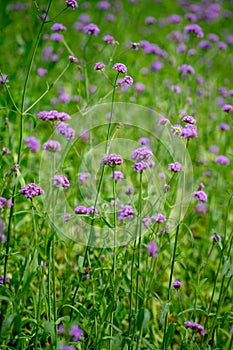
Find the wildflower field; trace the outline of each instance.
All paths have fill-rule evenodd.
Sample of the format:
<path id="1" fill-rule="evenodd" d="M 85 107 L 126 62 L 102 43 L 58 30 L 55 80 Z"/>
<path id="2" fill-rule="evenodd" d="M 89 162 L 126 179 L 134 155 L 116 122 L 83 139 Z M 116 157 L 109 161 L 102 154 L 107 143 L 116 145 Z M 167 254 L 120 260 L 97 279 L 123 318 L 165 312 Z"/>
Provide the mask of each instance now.
<path id="1" fill-rule="evenodd" d="M 0 175 L 0 349 L 109 350 L 181 350 L 233 349 L 233 275 L 232 252 L 233 228 L 233 25 L 233 0 L 125 0 L 91 1 L 59 0 L 1 0 L 0 5 L 0 143 L 1 150 Z"/>

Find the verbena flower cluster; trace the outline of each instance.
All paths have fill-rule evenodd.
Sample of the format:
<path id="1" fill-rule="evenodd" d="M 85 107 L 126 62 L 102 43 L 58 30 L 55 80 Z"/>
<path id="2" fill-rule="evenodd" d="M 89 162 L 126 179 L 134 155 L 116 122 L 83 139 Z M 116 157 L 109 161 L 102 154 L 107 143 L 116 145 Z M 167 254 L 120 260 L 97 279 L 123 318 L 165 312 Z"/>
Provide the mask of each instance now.
<path id="1" fill-rule="evenodd" d="M 19 192 L 25 196 L 27 198 L 31 199 L 37 196 L 43 195 L 44 194 L 44 190 L 39 186 L 34 183 L 30 183 L 19 190 Z"/>

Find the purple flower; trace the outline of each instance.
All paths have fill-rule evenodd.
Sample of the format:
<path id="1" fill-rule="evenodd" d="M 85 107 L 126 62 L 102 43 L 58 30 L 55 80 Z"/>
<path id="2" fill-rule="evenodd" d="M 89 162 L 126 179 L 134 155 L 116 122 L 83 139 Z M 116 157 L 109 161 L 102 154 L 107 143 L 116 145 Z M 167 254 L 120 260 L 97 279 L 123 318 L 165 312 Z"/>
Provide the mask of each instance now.
<path id="1" fill-rule="evenodd" d="M 143 218 L 142 221 L 144 225 L 144 228 L 148 228 L 147 227 L 152 225 L 152 221 L 151 218 L 147 217 L 145 218 Z"/>
<path id="2" fill-rule="evenodd" d="M 155 18 L 153 16 L 149 16 L 145 18 L 145 24 L 150 25 L 154 23 L 155 22 Z"/>
<path id="3" fill-rule="evenodd" d="M 148 244 L 147 250 L 148 254 L 152 256 L 153 257 L 158 257 L 158 253 L 159 249 L 157 246 L 156 242 L 153 240 L 151 240 Z"/>
<path id="4" fill-rule="evenodd" d="M 187 25 L 184 30 L 186 34 L 190 34 L 194 35 L 198 38 L 203 38 L 204 35 L 202 30 L 200 26 L 196 24 L 189 24 L 191 25 Z"/>
<path id="5" fill-rule="evenodd" d="M 148 138 L 144 137 L 140 138 L 138 142 L 141 144 L 147 146 L 148 148 L 150 143 Z"/>
<path id="6" fill-rule="evenodd" d="M 75 137 L 75 130 L 70 127 L 67 123 L 62 122 L 58 122 L 56 126 L 56 130 L 60 135 L 64 137 L 68 140 L 74 139 Z"/>
<path id="7" fill-rule="evenodd" d="M 59 348 L 59 350 L 75 350 L 75 347 L 74 346 L 63 344 L 65 345 L 61 345 Z"/>
<path id="8" fill-rule="evenodd" d="M 229 165 L 230 163 L 229 159 L 225 156 L 221 155 L 220 155 L 216 157 L 215 162 L 221 164 Z"/>
<path id="9" fill-rule="evenodd" d="M 190 124 L 196 124 L 196 121 L 192 116 L 186 115 L 182 118 L 183 123 L 184 122 Z"/>
<path id="10" fill-rule="evenodd" d="M 153 153 L 152 152 L 148 146 L 144 146 L 137 148 L 131 155 L 131 159 L 140 160 L 145 160 L 149 159 L 153 157 Z"/>
<path id="11" fill-rule="evenodd" d="M 8 83 L 9 82 L 8 77 L 6 74 L 2 73 L 1 75 L 0 73 L 0 85 L 6 83 Z"/>
<path id="12" fill-rule="evenodd" d="M 222 241 L 222 237 L 219 235 L 215 234 L 211 236 L 211 240 L 214 242 L 218 242 Z"/>
<path id="13" fill-rule="evenodd" d="M 210 49 L 211 48 L 211 44 L 208 40 L 204 40 L 202 41 L 198 44 L 198 48 L 205 50 Z"/>
<path id="14" fill-rule="evenodd" d="M 76 342 L 81 339 L 83 335 L 83 331 L 80 327 L 76 325 L 72 325 L 71 330 L 70 328 L 69 334 L 72 338 L 73 336 L 73 341 Z"/>
<path id="15" fill-rule="evenodd" d="M 59 142 L 55 140 L 50 140 L 45 143 L 44 142 L 43 149 L 49 152 L 57 152 L 61 151 L 61 146 Z"/>
<path id="16" fill-rule="evenodd" d="M 196 213 L 199 214 L 205 214 L 208 210 L 208 208 L 205 203 L 199 202 L 201 203 L 197 203 L 195 207 Z"/>
<path id="17" fill-rule="evenodd" d="M 110 179 L 113 179 L 117 181 L 118 180 L 124 179 L 124 174 L 120 171 L 114 171 L 114 175 L 112 174 L 110 175 Z"/>
<path id="18" fill-rule="evenodd" d="M 63 39 L 64 39 L 62 34 L 58 33 L 55 33 L 51 34 L 50 38 L 51 40 L 59 42 L 63 41 Z"/>
<path id="19" fill-rule="evenodd" d="M 0 284 L 4 284 L 4 276 L 0 276 Z M 9 283 L 11 282 L 11 277 L 7 276 L 6 277 L 6 282 Z"/>
<path id="20" fill-rule="evenodd" d="M 39 76 L 43 76 L 47 74 L 48 72 L 48 70 L 40 67 L 37 69 L 37 72 Z"/>
<path id="21" fill-rule="evenodd" d="M 150 166 L 148 162 L 144 160 L 140 160 L 140 161 L 134 163 L 133 167 L 134 171 L 138 172 L 142 172 L 144 170 L 148 169 Z"/>
<path id="22" fill-rule="evenodd" d="M 95 64 L 94 69 L 94 70 L 98 71 L 99 70 L 103 70 L 105 68 L 105 64 L 104 64 L 100 62 L 99 62 Z"/>
<path id="23" fill-rule="evenodd" d="M 195 322 L 187 321 L 184 323 L 187 328 L 192 328 L 190 329 L 197 330 L 203 337 L 205 334 L 204 327 L 201 325 Z"/>
<path id="24" fill-rule="evenodd" d="M 230 112 L 233 110 L 233 106 L 229 104 L 225 104 L 222 109 L 222 111 L 229 113 Z"/>
<path id="25" fill-rule="evenodd" d="M 33 152 L 38 153 L 40 149 L 40 145 L 38 140 L 37 138 L 32 136 L 33 137 L 25 137 L 24 140 L 26 143 L 28 148 L 30 148 Z"/>
<path id="26" fill-rule="evenodd" d="M 90 173 L 81 173 L 79 176 L 79 181 L 82 186 L 91 175 Z"/>
<path id="27" fill-rule="evenodd" d="M 27 198 L 28 198 L 32 199 L 33 197 L 38 196 L 44 194 L 44 190 L 39 186 L 33 183 L 31 183 L 25 186 L 20 190 L 18 191 L 22 194 Z"/>
<path id="28" fill-rule="evenodd" d="M 198 201 L 205 202 L 207 202 L 208 198 L 207 194 L 202 190 L 198 191 L 193 192 L 192 196 Z"/>
<path id="29" fill-rule="evenodd" d="M 182 91 L 181 90 L 180 87 L 176 85 L 172 85 L 171 88 L 172 91 L 178 94 Z"/>
<path id="30" fill-rule="evenodd" d="M 46 111 L 46 110 L 38 113 L 38 115 L 37 115 L 40 120 L 47 121 L 58 121 L 56 120 L 65 121 L 71 119 L 70 115 L 64 112 L 59 112 L 56 110 Z"/>
<path id="31" fill-rule="evenodd" d="M 153 217 L 153 218 L 156 222 L 161 223 L 165 221 L 166 221 L 166 217 L 162 214 L 158 214 L 158 215 Z"/>
<path id="32" fill-rule="evenodd" d="M 114 69 L 121 73 L 126 74 L 127 72 L 127 68 L 124 64 L 120 63 L 115 63 L 113 67 Z"/>
<path id="33" fill-rule="evenodd" d="M 67 28 L 62 24 L 58 23 L 54 23 L 51 28 L 52 31 L 65 31 Z"/>
<path id="34" fill-rule="evenodd" d="M 122 204 L 121 209 L 118 216 L 118 220 L 122 220 L 123 221 L 127 219 L 132 219 L 134 215 L 134 212 L 132 206 L 128 205 L 123 205 Z"/>
<path id="35" fill-rule="evenodd" d="M 136 92 L 139 93 L 143 93 L 144 92 L 146 88 L 144 84 L 139 82 L 135 83 L 134 87 Z"/>
<path id="36" fill-rule="evenodd" d="M 70 185 L 69 181 L 65 176 L 61 175 L 55 175 L 52 180 L 53 180 L 53 182 L 54 186 L 59 188 L 63 187 L 64 188 L 68 188 Z"/>
<path id="37" fill-rule="evenodd" d="M 116 42 L 113 36 L 109 35 L 105 35 L 103 39 L 103 41 L 107 43 L 108 44 L 114 45 Z"/>
<path id="38" fill-rule="evenodd" d="M 170 163 L 168 166 L 168 170 L 175 172 L 179 172 L 184 170 L 184 166 L 179 163 L 180 162 L 176 162 L 174 163 Z"/>
<path id="39" fill-rule="evenodd" d="M 131 85 L 133 84 L 133 78 L 131 76 L 127 75 L 126 75 L 123 80 L 124 83 L 130 86 Z"/>
<path id="40" fill-rule="evenodd" d="M 209 35 L 207 36 L 209 40 L 214 41 L 212 42 L 217 42 L 219 39 L 218 35 L 217 35 L 213 33 L 209 33 L 211 34 L 207 34 Z"/>
<path id="41" fill-rule="evenodd" d="M 178 289 L 182 286 L 182 282 L 181 282 L 177 280 L 174 282 L 172 282 L 172 287 L 176 288 L 174 289 Z"/>
<path id="42" fill-rule="evenodd" d="M 94 206 L 90 206 L 92 207 L 87 208 L 87 215 L 94 214 L 94 216 L 98 216 L 98 212 L 97 209 L 94 208 Z"/>
<path id="43" fill-rule="evenodd" d="M 83 32 L 86 34 L 97 36 L 99 34 L 100 30 L 97 25 L 96 25 L 92 23 L 91 23 L 87 25 L 83 28 Z"/>
<path id="44" fill-rule="evenodd" d="M 100 163 L 106 165 L 114 166 L 123 164 L 123 160 L 121 156 L 116 154 L 111 154 L 104 156 L 101 161 Z"/>
<path id="45" fill-rule="evenodd" d="M 66 3 L 67 7 L 71 7 L 73 10 L 77 8 L 78 8 L 78 4 L 77 4 L 76 0 L 66 0 Z"/>
<path id="46" fill-rule="evenodd" d="M 79 205 L 81 206 L 77 206 L 74 210 L 75 214 L 85 214 L 86 216 L 87 212 L 87 208 L 85 206 Z"/>
<path id="47" fill-rule="evenodd" d="M 110 7 L 110 5 L 108 1 L 101 1 L 97 4 L 97 8 L 101 10 L 108 10 Z"/>
<path id="48" fill-rule="evenodd" d="M 160 125 L 166 125 L 170 123 L 169 119 L 165 118 L 160 118 L 159 122 L 157 123 Z"/>
<path id="49" fill-rule="evenodd" d="M 183 137 L 188 139 L 191 138 L 197 138 L 198 136 L 197 132 L 197 128 L 196 125 L 189 124 L 185 124 L 187 125 L 183 128 L 182 129 L 180 133 L 180 137 Z"/>
<path id="50" fill-rule="evenodd" d="M 0 197 L 0 209 L 7 208 L 9 208 L 13 206 L 13 204 L 11 200 L 8 200 L 4 197 Z"/>
<path id="51" fill-rule="evenodd" d="M 11 153 L 10 149 L 5 146 L 2 148 L 2 152 L 6 154 L 10 155 Z"/>
<path id="52" fill-rule="evenodd" d="M 75 63 L 79 61 L 78 60 L 75 56 L 70 55 L 69 58 L 70 61 Z"/>
<path id="53" fill-rule="evenodd" d="M 182 65 L 179 67 L 178 66 L 178 71 L 180 71 L 182 76 L 182 77 L 186 77 L 189 73 L 191 75 L 195 74 L 195 70 L 194 69 L 191 65 L 184 64 Z"/>
<path id="54" fill-rule="evenodd" d="M 65 334 L 65 328 L 63 324 L 60 324 L 58 327 L 58 334 Z"/>
<path id="55" fill-rule="evenodd" d="M 163 67 L 163 63 L 160 61 L 156 61 L 152 63 L 150 67 L 151 71 L 156 72 L 162 69 Z"/>
<path id="56" fill-rule="evenodd" d="M 228 124 L 224 123 L 220 123 L 217 127 L 218 129 L 224 131 L 228 131 L 230 128 Z"/>

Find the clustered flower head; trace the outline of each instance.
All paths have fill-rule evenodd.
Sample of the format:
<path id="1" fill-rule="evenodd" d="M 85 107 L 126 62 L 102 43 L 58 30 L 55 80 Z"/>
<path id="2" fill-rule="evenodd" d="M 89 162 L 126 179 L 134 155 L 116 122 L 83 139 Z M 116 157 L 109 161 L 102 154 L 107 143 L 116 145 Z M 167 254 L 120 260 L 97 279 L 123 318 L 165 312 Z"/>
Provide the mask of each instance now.
<path id="1" fill-rule="evenodd" d="M 182 286 L 182 282 L 181 282 L 177 280 L 174 282 L 172 282 L 172 287 L 176 288 L 174 289 L 178 289 Z"/>
<path id="2" fill-rule="evenodd" d="M 69 58 L 70 61 L 75 63 L 78 62 L 78 58 L 77 58 L 74 56 L 70 55 Z"/>
<path id="3" fill-rule="evenodd" d="M 61 146 L 59 142 L 55 140 L 50 140 L 46 142 L 45 142 L 43 146 L 43 149 L 46 151 L 54 153 L 57 152 L 61 151 Z"/>
<path id="4" fill-rule="evenodd" d="M 220 155 L 216 157 L 215 162 L 220 164 L 229 165 L 230 163 L 230 162 L 228 158 L 228 157 L 221 155 Z"/>
<path id="5" fill-rule="evenodd" d="M 228 113 L 232 111 L 233 110 L 233 106 L 229 104 L 225 104 L 222 109 L 223 111 Z"/>
<path id="6" fill-rule="evenodd" d="M 123 162 L 123 160 L 121 156 L 116 154 L 111 154 L 104 156 L 101 161 L 100 163 L 104 165 L 107 165 L 112 166 L 121 165 Z"/>
<path id="7" fill-rule="evenodd" d="M 26 143 L 28 148 L 29 148 L 34 152 L 36 153 L 39 152 L 40 148 L 40 146 L 39 142 L 37 138 L 32 136 L 33 137 L 25 137 L 24 140 Z"/>
<path id="8" fill-rule="evenodd" d="M 79 182 L 81 185 L 85 183 L 86 181 L 91 175 L 90 173 L 81 173 L 79 176 Z"/>
<path id="9" fill-rule="evenodd" d="M 211 240 L 214 242 L 218 242 L 222 241 L 222 237 L 219 235 L 215 234 L 211 236 Z"/>
<path id="10" fill-rule="evenodd" d="M 94 213 L 94 216 L 98 216 L 98 213 L 97 208 L 96 210 L 93 206 L 89 207 L 86 207 L 82 205 L 78 206 L 74 209 L 75 214 L 80 214 L 89 215 Z"/>
<path id="11" fill-rule="evenodd" d="M 55 110 L 47 111 L 46 110 L 38 113 L 38 115 L 37 115 L 40 120 L 49 121 L 58 121 L 56 120 L 65 121 L 71 119 L 71 118 L 67 113 L 63 112 L 59 112 Z"/>
<path id="12" fill-rule="evenodd" d="M 69 181 L 65 176 L 61 175 L 55 175 L 52 179 L 53 183 L 55 187 L 59 188 L 63 187 L 64 188 L 68 188 L 70 185 Z"/>
<path id="13" fill-rule="evenodd" d="M 75 130 L 70 127 L 67 123 L 62 122 L 58 122 L 56 126 L 56 130 L 60 135 L 64 137 L 68 140 L 74 139 L 75 137 Z"/>
<path id="14" fill-rule="evenodd" d="M 52 31 L 65 31 L 67 28 L 62 24 L 58 23 L 54 23 L 51 28 Z"/>
<path id="15" fill-rule="evenodd" d="M 118 216 L 118 220 L 123 221 L 127 219 L 132 219 L 134 216 L 134 211 L 132 207 L 133 206 L 127 205 L 123 205 L 122 204 L 121 209 Z"/>
<path id="16" fill-rule="evenodd" d="M 142 172 L 144 170 L 148 169 L 150 166 L 148 162 L 144 160 L 140 160 L 142 161 L 135 162 L 133 165 L 133 170 L 137 172 Z"/>
<path id="17" fill-rule="evenodd" d="M 77 4 L 76 0 L 66 0 L 66 3 L 67 7 L 71 7 L 73 10 L 77 8 L 78 8 L 78 4 Z"/>
<path id="18" fill-rule="evenodd" d="M 192 196 L 198 201 L 205 202 L 207 202 L 208 198 L 207 194 L 202 190 L 198 191 L 193 192 Z"/>
<path id="19" fill-rule="evenodd" d="M 140 147 L 133 151 L 131 155 L 131 159 L 138 160 L 145 160 L 149 159 L 153 157 L 153 154 L 151 150 L 148 146 L 144 146 Z"/>
<path id="20" fill-rule="evenodd" d="M 168 166 L 168 170 L 175 172 L 179 172 L 184 170 L 184 166 L 182 165 L 178 162 L 173 162 L 175 163 L 170 163 Z"/>
<path id="21" fill-rule="evenodd" d="M 105 64 L 104 64 L 100 62 L 99 62 L 95 64 L 94 69 L 94 70 L 98 71 L 99 70 L 103 70 L 105 68 Z"/>
<path id="22" fill-rule="evenodd" d="M 105 35 L 107 36 L 104 36 L 103 41 L 107 43 L 108 44 L 114 45 L 116 42 L 113 36 L 109 35 Z"/>
<path id="23" fill-rule="evenodd" d="M 185 27 L 185 33 L 188 34 L 192 34 L 196 36 L 198 38 L 203 38 L 204 35 L 202 30 L 200 26 L 196 24 L 190 24 Z"/>
<path id="24" fill-rule="evenodd" d="M 195 118 L 191 117 L 193 116 L 185 115 L 182 119 L 183 122 L 190 124 L 196 124 L 196 122 Z"/>
<path id="25" fill-rule="evenodd" d="M 12 206 L 13 204 L 11 200 L 9 200 L 4 197 L 0 197 L 0 209 L 7 208 L 13 207 Z"/>
<path id="26" fill-rule="evenodd" d="M 124 179 L 124 174 L 120 171 L 115 171 L 113 172 L 115 173 L 110 175 L 110 179 L 113 179 L 117 181 L 118 180 Z"/>
<path id="27" fill-rule="evenodd" d="M 204 327 L 201 325 L 195 322 L 187 321 L 184 323 L 187 328 L 192 328 L 190 329 L 197 330 L 203 337 L 205 334 Z"/>
<path id="28" fill-rule="evenodd" d="M 0 85 L 6 83 L 8 83 L 9 82 L 8 77 L 6 74 L 2 73 L 1 75 L 0 73 Z"/>
<path id="29" fill-rule="evenodd" d="M 189 74 L 191 75 L 195 74 L 195 70 L 194 69 L 191 65 L 184 64 L 178 67 L 178 71 L 182 72 L 181 73 L 181 76 L 184 77 L 185 77 Z"/>
<path id="30" fill-rule="evenodd" d="M 157 246 L 156 242 L 153 240 L 151 240 L 148 244 L 147 250 L 148 254 L 152 256 L 153 257 L 158 257 L 158 253 L 159 249 Z"/>
<path id="31" fill-rule="evenodd" d="M 99 34 L 100 30 L 97 25 L 96 25 L 92 23 L 89 24 L 85 26 L 84 25 L 83 32 L 86 34 L 97 36 Z"/>
<path id="32" fill-rule="evenodd" d="M 73 325 L 70 330 L 69 333 L 69 335 L 73 337 L 73 341 L 76 342 L 82 338 L 83 334 L 83 330 L 77 325 Z"/>
<path id="33" fill-rule="evenodd" d="M 152 217 L 157 223 L 161 223 L 165 221 L 166 221 L 166 217 L 162 214 L 161 213 L 159 214 L 155 215 L 157 216 Z"/>
<path id="34" fill-rule="evenodd" d="M 198 136 L 197 129 L 196 125 L 190 124 L 186 124 L 184 128 L 181 129 L 180 136 L 181 137 L 188 139 L 193 138 L 197 138 Z"/>
<path id="35" fill-rule="evenodd" d="M 31 198 L 44 194 L 44 190 L 39 186 L 34 183 L 31 183 L 25 186 L 20 190 L 18 191 L 22 194 L 27 198 L 33 199 Z"/>
<path id="36" fill-rule="evenodd" d="M 120 73 L 126 74 L 127 72 L 127 67 L 122 63 L 115 63 L 113 67 L 113 68 L 119 72 Z"/>

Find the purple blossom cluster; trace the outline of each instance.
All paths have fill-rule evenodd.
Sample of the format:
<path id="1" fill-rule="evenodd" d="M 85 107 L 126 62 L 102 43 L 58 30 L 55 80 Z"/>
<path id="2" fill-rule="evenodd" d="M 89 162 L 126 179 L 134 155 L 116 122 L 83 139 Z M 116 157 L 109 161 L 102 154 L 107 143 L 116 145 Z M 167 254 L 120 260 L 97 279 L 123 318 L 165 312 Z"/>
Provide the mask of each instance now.
<path id="1" fill-rule="evenodd" d="M 123 179 L 124 179 L 124 174 L 120 171 L 114 171 L 114 173 L 110 175 L 110 179 L 114 179 L 116 181 Z"/>
<path id="2" fill-rule="evenodd" d="M 148 243 L 147 250 L 148 254 L 153 257 L 158 257 L 158 253 L 159 249 L 155 241 L 153 240 L 152 240 Z"/>
<path id="3" fill-rule="evenodd" d="M 24 140 L 26 143 L 28 148 L 30 148 L 32 152 L 38 153 L 40 149 L 40 145 L 39 141 L 36 137 L 30 136 L 32 137 L 25 137 Z"/>
<path id="4" fill-rule="evenodd" d="M 183 285 L 182 282 L 181 282 L 177 280 L 173 282 L 172 283 L 172 287 L 175 287 L 173 288 L 178 289 Z"/>
<path id="5" fill-rule="evenodd" d="M 207 202 L 208 198 L 207 194 L 202 190 L 198 191 L 193 192 L 192 196 L 198 201 L 205 202 Z"/>
<path id="6" fill-rule="evenodd" d="M 65 121 L 71 119 L 71 118 L 67 113 L 63 112 L 59 112 L 55 110 L 50 110 L 52 111 L 42 111 L 37 114 L 39 115 L 37 115 L 40 120 L 49 121 L 57 121 L 57 120 L 61 121 Z"/>
<path id="7" fill-rule="evenodd" d="M 175 172 L 179 172 L 184 170 L 184 166 L 182 165 L 178 162 L 173 162 L 175 163 L 170 163 L 168 166 L 168 170 L 171 171 Z"/>
<path id="8" fill-rule="evenodd" d="M 204 35 L 202 30 L 200 26 L 196 24 L 189 24 L 191 25 L 187 25 L 184 30 L 185 30 L 186 35 L 187 34 L 191 34 L 197 37 L 198 38 L 203 38 Z"/>
<path id="9" fill-rule="evenodd" d="M 70 183 L 68 179 L 63 175 L 55 175 L 52 179 L 54 186 L 58 188 L 68 188 L 70 185 Z"/>
<path id="10" fill-rule="evenodd" d="M 134 211 L 132 207 L 133 206 L 127 205 L 121 205 L 121 208 L 119 212 L 118 219 L 119 221 L 123 221 L 127 219 L 132 219 L 134 216 Z"/>
<path id="11" fill-rule="evenodd" d="M 19 192 L 25 196 L 27 198 L 31 199 L 37 196 L 42 195 L 44 194 L 44 190 L 39 186 L 34 183 L 30 183 L 19 190 Z"/>
<path id="12" fill-rule="evenodd" d="M 94 216 L 98 216 L 98 212 L 96 208 L 95 210 L 93 206 L 89 207 L 86 207 L 82 205 L 79 206 L 77 206 L 74 210 L 75 214 L 79 214 L 90 215 L 94 213 Z"/>
<path id="13" fill-rule="evenodd" d="M 116 154 L 110 154 L 105 156 L 104 156 L 101 161 L 100 163 L 104 165 L 108 165 L 113 167 L 117 165 L 121 165 L 123 162 L 123 160 L 121 156 Z"/>
<path id="14" fill-rule="evenodd" d="M 203 336 L 205 336 L 205 334 L 204 327 L 201 325 L 195 322 L 187 321 L 184 323 L 187 328 L 190 328 L 197 331 Z"/>
<path id="15" fill-rule="evenodd" d="M 13 204 L 11 200 L 7 199 L 4 197 L 0 197 L 0 210 L 6 208 L 8 208 L 12 207 Z"/>
<path id="16" fill-rule="evenodd" d="M 78 8 L 78 2 L 77 4 L 76 0 L 66 0 L 66 3 L 67 7 L 71 7 L 73 10 L 77 8 Z"/>
<path id="17" fill-rule="evenodd" d="M 64 137 L 68 140 L 74 139 L 75 137 L 75 130 L 71 128 L 68 124 L 60 121 L 56 125 L 56 130 L 58 133 L 59 134 Z"/>
<path id="18" fill-rule="evenodd" d="M 136 160 L 147 160 L 153 157 L 153 153 L 149 147 L 147 146 L 142 146 L 133 151 L 131 155 L 131 159 Z"/>
<path id="19" fill-rule="evenodd" d="M 50 140 L 46 142 L 43 145 L 43 149 L 46 151 L 54 153 L 56 152 L 60 152 L 61 150 L 61 145 L 58 141 L 54 140 Z"/>
<path id="20" fill-rule="evenodd" d="M 91 23 L 83 27 L 83 32 L 86 34 L 97 36 L 99 34 L 100 30 L 96 24 Z"/>

